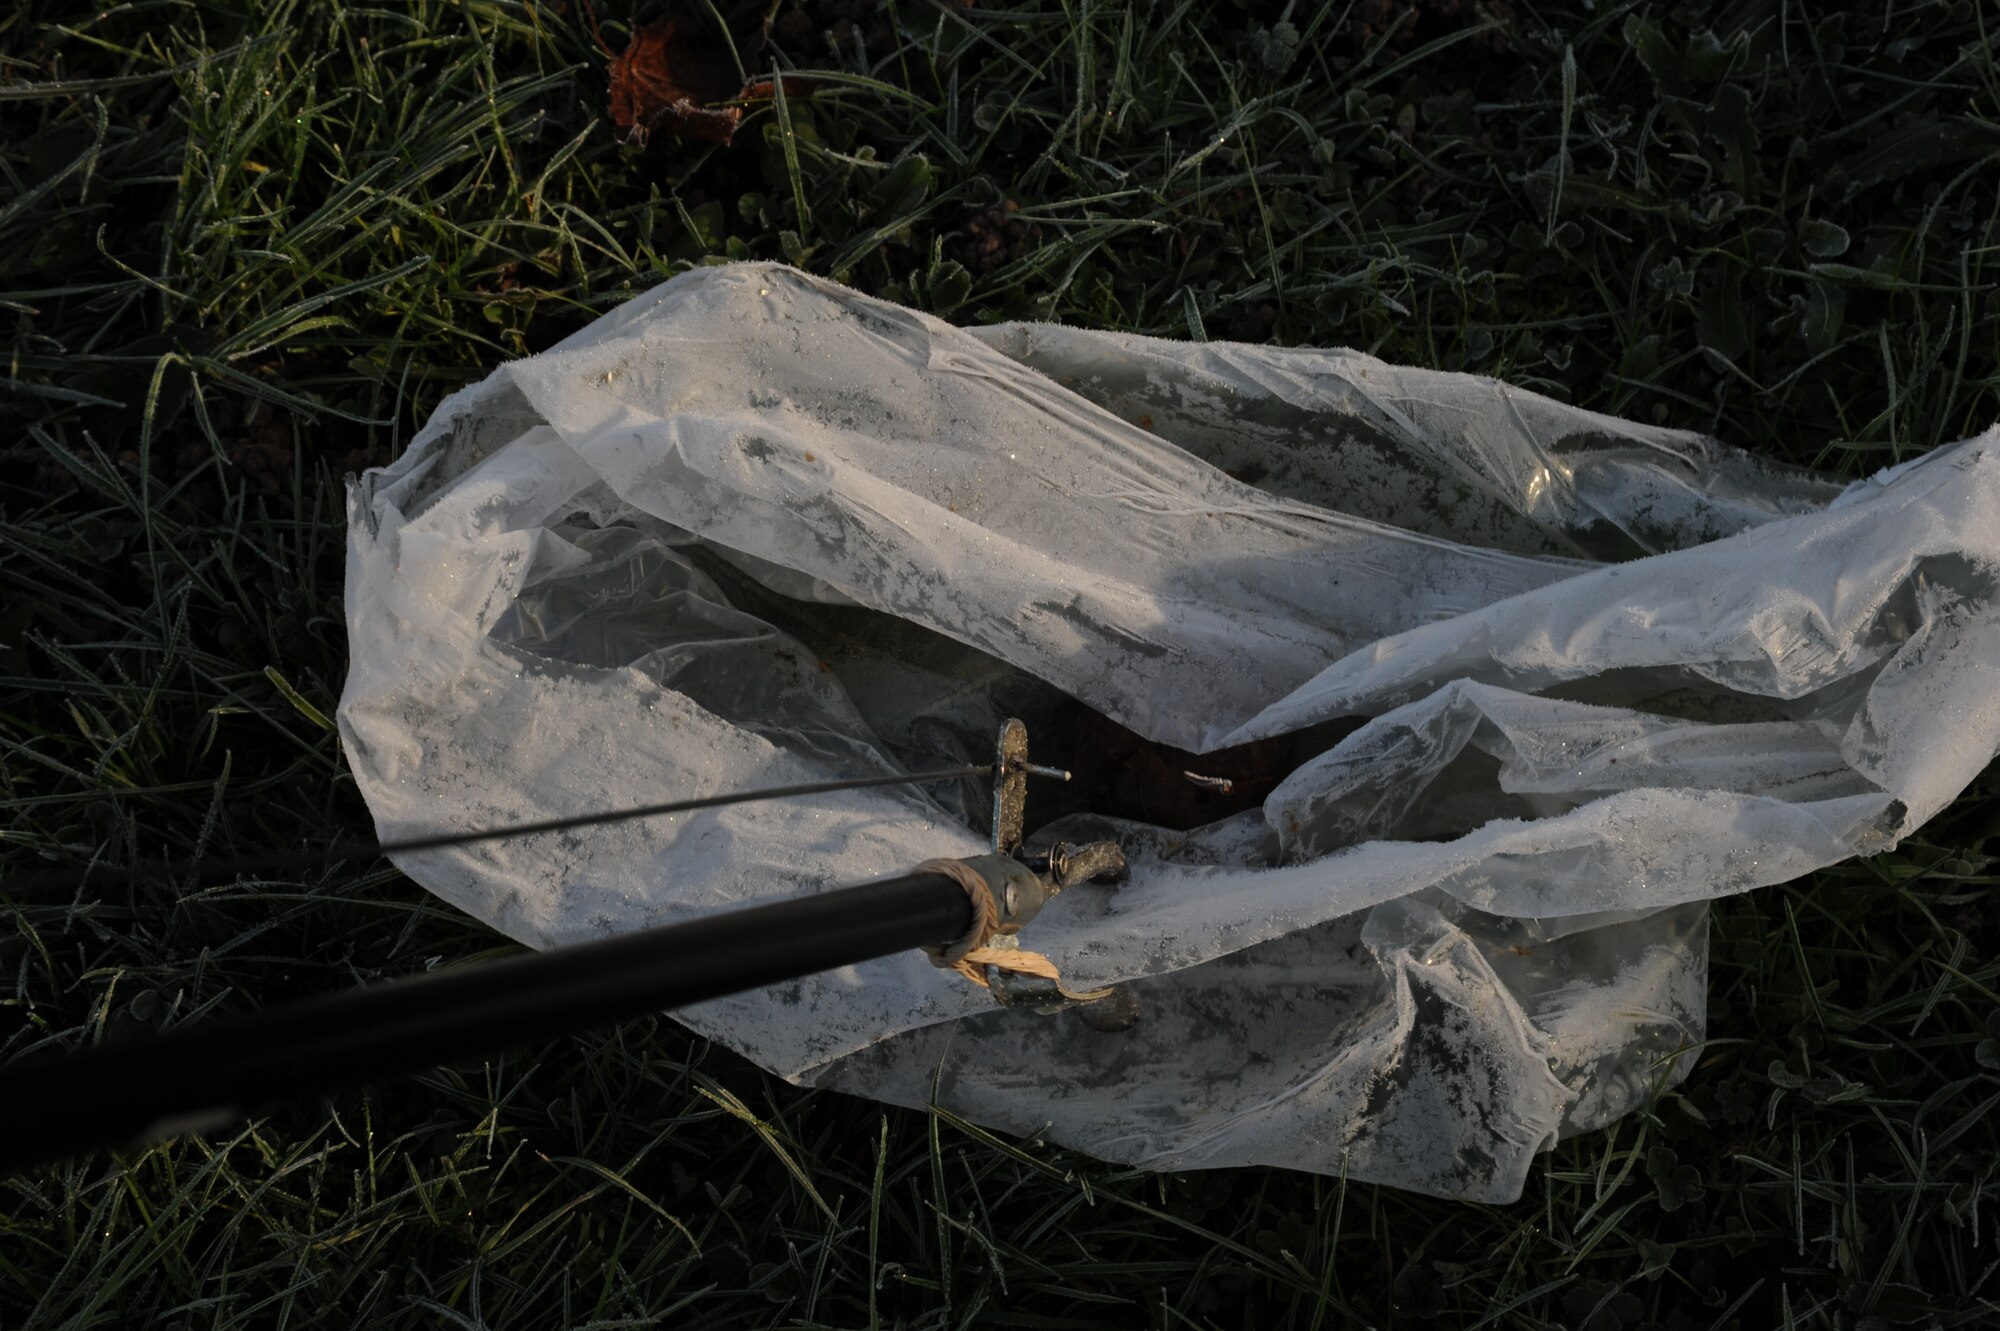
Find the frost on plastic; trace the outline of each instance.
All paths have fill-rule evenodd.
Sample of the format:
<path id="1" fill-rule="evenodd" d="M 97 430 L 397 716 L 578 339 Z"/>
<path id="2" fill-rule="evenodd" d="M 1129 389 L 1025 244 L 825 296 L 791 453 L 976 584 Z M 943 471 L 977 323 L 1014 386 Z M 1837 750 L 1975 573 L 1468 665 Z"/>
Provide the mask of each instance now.
<path id="1" fill-rule="evenodd" d="M 1152 1169 L 1275 1163 L 1491 1202 L 1516 1198 L 1534 1155 L 1559 1135 L 1600 1126 L 1688 1073 L 1705 1018 L 1705 902 L 1889 846 L 1949 802 L 2000 747 L 2000 444 L 1989 434 L 1844 489 L 1696 436 L 1589 414 L 1486 379 L 1394 367 L 1357 353 L 1188 344 L 1027 324 L 965 331 L 777 266 L 693 271 L 447 401 L 399 462 L 353 485 L 348 600 L 353 661 L 339 717 L 352 766 L 386 838 L 757 787 L 978 761 L 1003 716 L 1026 717 L 1040 756 L 1090 760 L 1077 711 L 1195 754 L 1266 740 L 1287 755 L 1261 804 L 1180 831 L 1076 807 L 1038 835 L 1119 838 L 1135 862 L 1128 886 L 1066 892 L 1034 924 L 1032 941 L 1077 985 L 1132 981 L 1146 1016 L 1122 1035 L 1006 1009 L 913 954 L 685 1010 L 680 1019 L 794 1081 L 920 1104 Z M 904 871 L 921 859 L 982 849 L 984 791 L 883 789 L 727 808 L 400 857 L 417 881 L 522 941 L 546 947 Z"/>

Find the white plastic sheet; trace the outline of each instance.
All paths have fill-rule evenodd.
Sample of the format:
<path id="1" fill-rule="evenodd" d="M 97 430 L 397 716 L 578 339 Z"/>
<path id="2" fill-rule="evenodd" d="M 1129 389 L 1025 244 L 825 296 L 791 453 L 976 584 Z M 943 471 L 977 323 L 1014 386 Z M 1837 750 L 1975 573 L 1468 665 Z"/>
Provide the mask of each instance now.
<path id="1" fill-rule="evenodd" d="M 1259 807 L 1183 832 L 1074 811 L 1038 837 L 1117 835 L 1135 862 L 1129 885 L 1066 892 L 1030 928 L 1073 985 L 1131 981 L 1146 1015 L 1124 1034 L 1008 1009 L 913 955 L 685 1010 L 679 1018 L 786 1078 L 914 1105 L 935 1099 L 971 1119 L 1154 1169 L 1276 1164 L 1494 1202 L 1518 1197 L 1533 1156 L 1560 1135 L 1599 1126 L 1687 1074 L 1703 1032 L 1707 901 L 1890 846 L 1950 801 L 2000 747 L 2000 445 L 1985 435 L 1844 489 L 1696 436 L 1592 415 L 1486 379 L 1394 367 L 1358 353 L 1188 344 L 1030 324 L 963 330 L 778 266 L 695 270 L 446 401 L 400 461 L 353 484 L 348 599 L 353 661 L 339 718 L 351 765 L 385 839 L 741 789 L 978 760 L 1009 713 L 1046 740 L 1071 699 L 1151 740 L 1198 752 L 1287 735 L 1299 760 Z M 876 877 L 983 848 L 979 790 L 873 789 L 400 856 L 417 881 L 519 940 L 546 947 Z"/>

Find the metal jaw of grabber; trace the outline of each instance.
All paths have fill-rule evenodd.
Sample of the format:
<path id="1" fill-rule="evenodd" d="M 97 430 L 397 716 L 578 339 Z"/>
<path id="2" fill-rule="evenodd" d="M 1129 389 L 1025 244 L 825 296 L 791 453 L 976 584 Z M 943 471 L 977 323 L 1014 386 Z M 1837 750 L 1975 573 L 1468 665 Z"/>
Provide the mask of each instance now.
<path id="1" fill-rule="evenodd" d="M 1104 841 L 1073 845 L 1059 841 L 1043 856 L 1021 856 L 1028 776 L 1070 780 L 1070 772 L 1029 763 L 1027 727 L 1018 719 L 1008 719 L 1000 728 L 996 748 L 991 853 L 963 861 L 989 883 L 998 909 L 998 927 L 983 949 L 984 953 L 1020 951 L 1017 934 L 1058 893 L 1081 882 L 1115 883 L 1127 875 L 1127 862 L 1116 842 Z M 1124 985 L 1074 992 L 1051 975 L 1031 974 L 996 963 L 980 963 L 976 953 L 972 961 L 982 965 L 988 988 L 999 1005 L 1050 1014 L 1071 1010 L 1096 1029 L 1114 1031 L 1130 1028 L 1140 1016 L 1137 998 Z"/>

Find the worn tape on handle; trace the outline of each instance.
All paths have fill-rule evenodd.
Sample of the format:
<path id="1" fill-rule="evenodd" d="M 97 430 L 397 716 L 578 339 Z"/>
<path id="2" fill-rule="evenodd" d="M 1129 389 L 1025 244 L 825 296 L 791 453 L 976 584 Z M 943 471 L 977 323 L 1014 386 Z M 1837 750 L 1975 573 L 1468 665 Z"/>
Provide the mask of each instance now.
<path id="1" fill-rule="evenodd" d="M 981 874 L 963 860 L 940 858 L 925 861 L 917 865 L 912 872 L 918 874 L 934 873 L 953 879 L 965 892 L 973 907 L 973 922 L 965 935 L 949 945 L 927 946 L 922 949 L 935 965 L 947 969 L 957 969 L 966 957 L 984 947 L 997 931 L 999 924 L 999 910 L 991 889 Z"/>

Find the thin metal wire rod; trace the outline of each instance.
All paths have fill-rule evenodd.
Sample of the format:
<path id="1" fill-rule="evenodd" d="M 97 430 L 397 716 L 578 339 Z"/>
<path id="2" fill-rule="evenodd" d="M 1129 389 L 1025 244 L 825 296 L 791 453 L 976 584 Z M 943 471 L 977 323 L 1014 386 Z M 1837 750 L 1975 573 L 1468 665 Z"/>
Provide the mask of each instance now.
<path id="1" fill-rule="evenodd" d="M 271 853 L 128 868 L 92 865 L 82 874 L 120 881 L 195 878 L 205 879 L 302 870 L 338 863 L 368 860 L 391 854 L 428 850 L 743 803 L 875 787 L 939 782 L 992 774 L 991 763 L 897 775 L 856 778 L 730 793 L 468 831 L 433 834 L 388 842 L 332 846 L 319 849 Z M 12 877 L 0 883 L 7 891 L 25 893 L 78 883 L 77 872 Z"/>

